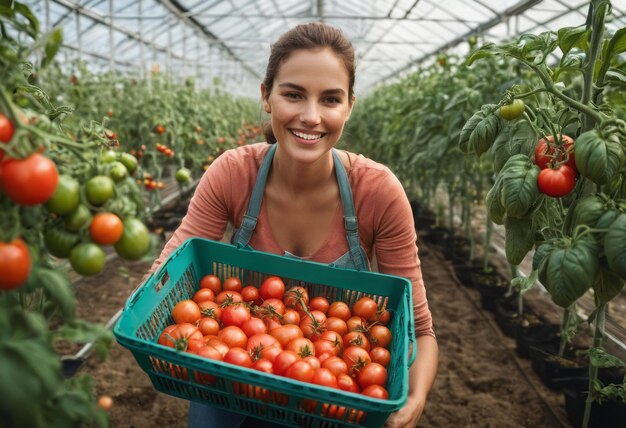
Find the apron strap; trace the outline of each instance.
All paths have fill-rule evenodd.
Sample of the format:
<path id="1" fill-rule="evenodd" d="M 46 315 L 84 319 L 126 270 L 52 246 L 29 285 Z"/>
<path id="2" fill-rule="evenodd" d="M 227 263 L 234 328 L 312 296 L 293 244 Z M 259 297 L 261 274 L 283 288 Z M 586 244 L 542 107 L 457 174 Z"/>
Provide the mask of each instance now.
<path id="1" fill-rule="evenodd" d="M 272 144 L 265 156 L 260 167 L 252 193 L 250 197 L 248 207 L 241 224 L 240 228 L 236 230 L 231 241 L 235 245 L 243 247 L 247 246 L 255 229 L 264 193 L 265 186 L 277 144 Z"/>
<path id="2" fill-rule="evenodd" d="M 337 151 L 333 147 L 332 152 L 337 181 L 339 186 L 340 194 L 344 212 L 344 220 L 349 249 L 350 256 L 357 270 L 369 270 L 369 265 L 367 257 L 360 243 L 360 239 L 358 229 L 358 223 L 355 211 L 352 193 L 347 175 Z"/>

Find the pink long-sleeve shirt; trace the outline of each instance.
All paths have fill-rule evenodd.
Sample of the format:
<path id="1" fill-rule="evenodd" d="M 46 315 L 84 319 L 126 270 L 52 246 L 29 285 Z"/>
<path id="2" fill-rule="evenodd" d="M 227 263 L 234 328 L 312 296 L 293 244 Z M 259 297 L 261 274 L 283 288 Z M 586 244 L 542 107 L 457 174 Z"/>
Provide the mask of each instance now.
<path id="1" fill-rule="evenodd" d="M 401 183 L 388 168 L 361 155 L 351 154 L 352 168 L 347 172 L 353 195 L 361 243 L 370 261 L 375 255 L 378 272 L 408 278 L 412 284 L 416 336 L 434 335 L 431 314 L 428 306 L 417 247 L 413 216 L 409 203 Z M 186 215 L 149 271 L 154 272 L 173 250 L 190 237 L 201 237 L 218 241 L 223 238 L 228 223 L 240 227 L 262 161 L 270 146 L 264 142 L 228 150 L 217 158 L 204 174 L 192 198 Z M 324 263 L 331 263 L 348 251 L 342 208 L 337 211 L 325 243 L 316 252 L 304 259 Z M 277 244 L 269 224 L 267 212 L 263 201 L 256 227 L 249 244 L 253 249 L 283 255 L 285 251 Z"/>

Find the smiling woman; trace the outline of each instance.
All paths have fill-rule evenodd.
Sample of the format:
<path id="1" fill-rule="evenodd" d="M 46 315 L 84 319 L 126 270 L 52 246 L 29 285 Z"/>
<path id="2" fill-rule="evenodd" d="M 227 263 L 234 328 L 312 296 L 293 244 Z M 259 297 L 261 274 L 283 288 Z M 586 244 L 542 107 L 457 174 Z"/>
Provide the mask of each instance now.
<path id="1" fill-rule="evenodd" d="M 311 23 L 298 26 L 288 31 L 273 45 L 261 91 L 263 107 L 270 116 L 270 126 L 266 132 L 268 143 L 253 144 L 226 151 L 207 170 L 197 188 L 186 216 L 149 272 L 154 272 L 167 256 L 189 237 L 203 237 L 214 240 L 221 240 L 229 222 L 235 227 L 232 243 L 266 252 L 366 271 L 375 256 L 379 272 L 409 278 L 413 286 L 416 343 L 419 353 L 410 370 L 409 395 L 405 406 L 389 417 L 386 427 L 415 426 L 420 417 L 436 373 L 438 354 L 417 251 L 412 211 L 401 183 L 387 167 L 363 156 L 335 149 L 354 106 L 355 58 L 352 46 L 339 30 L 321 23 Z M 263 425 L 258 420 L 194 402 L 190 406 L 189 427 Z"/>

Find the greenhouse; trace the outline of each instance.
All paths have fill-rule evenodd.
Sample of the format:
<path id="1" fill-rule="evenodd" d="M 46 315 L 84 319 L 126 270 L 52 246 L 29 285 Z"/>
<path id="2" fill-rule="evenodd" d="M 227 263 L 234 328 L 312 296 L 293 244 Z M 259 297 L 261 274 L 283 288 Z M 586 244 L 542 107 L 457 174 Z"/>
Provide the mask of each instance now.
<path id="1" fill-rule="evenodd" d="M 0 426 L 5 427 L 370 427 L 626 427 L 626 0 L 383 0 L 375 1 L 207 0 L 0 0 L 0 332 Z"/>

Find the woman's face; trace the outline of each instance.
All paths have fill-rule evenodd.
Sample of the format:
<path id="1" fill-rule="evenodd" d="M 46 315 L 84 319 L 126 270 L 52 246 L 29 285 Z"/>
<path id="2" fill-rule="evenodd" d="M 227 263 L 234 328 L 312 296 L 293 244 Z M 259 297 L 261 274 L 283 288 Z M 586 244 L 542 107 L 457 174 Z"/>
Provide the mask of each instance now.
<path id="1" fill-rule="evenodd" d="M 274 81 L 272 91 L 268 94 L 264 85 L 261 86 L 264 108 L 271 116 L 271 125 L 281 151 L 285 151 L 295 162 L 312 163 L 319 159 L 337 143 L 342 133 L 344 126 L 350 115 L 353 103 L 349 96 L 349 75 L 341 60 L 329 49 L 295 50 L 280 66 Z"/>

